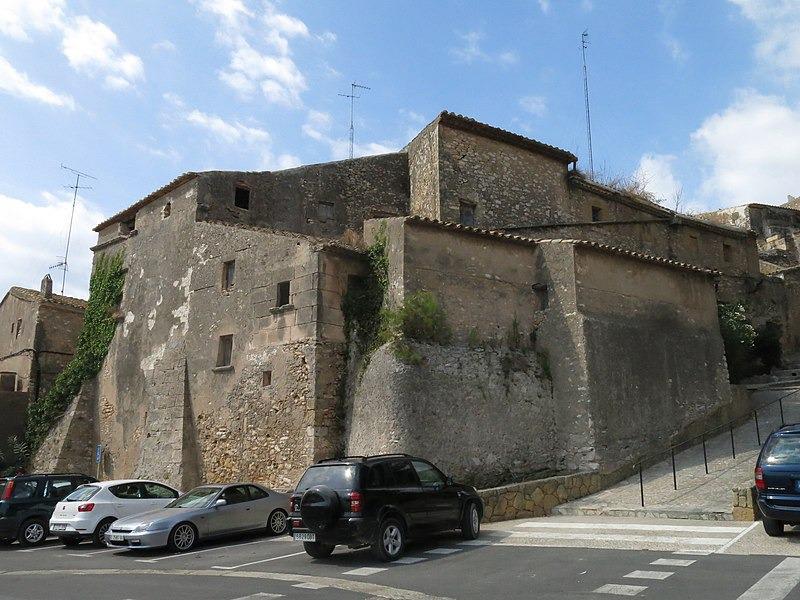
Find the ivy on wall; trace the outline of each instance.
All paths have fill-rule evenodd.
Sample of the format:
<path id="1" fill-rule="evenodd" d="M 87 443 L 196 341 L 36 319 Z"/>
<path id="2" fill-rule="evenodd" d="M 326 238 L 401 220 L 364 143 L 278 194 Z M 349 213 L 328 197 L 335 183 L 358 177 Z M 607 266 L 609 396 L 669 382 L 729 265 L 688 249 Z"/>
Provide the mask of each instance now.
<path id="1" fill-rule="evenodd" d="M 29 450 L 34 451 L 40 446 L 50 429 L 64 412 L 85 381 L 95 377 L 101 368 L 116 328 L 114 313 L 122 298 L 125 274 L 122 253 L 111 256 L 102 255 L 97 261 L 90 280 L 90 295 L 84 315 L 84 322 L 79 334 L 74 357 L 66 367 L 56 378 L 47 393 L 30 404 L 27 411 L 26 442 Z"/>

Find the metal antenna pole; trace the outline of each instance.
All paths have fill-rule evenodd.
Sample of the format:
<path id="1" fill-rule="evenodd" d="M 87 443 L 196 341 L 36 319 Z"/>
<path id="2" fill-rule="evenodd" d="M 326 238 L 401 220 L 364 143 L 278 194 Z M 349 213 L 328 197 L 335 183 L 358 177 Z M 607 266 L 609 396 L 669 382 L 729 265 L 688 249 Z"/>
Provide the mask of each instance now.
<path id="1" fill-rule="evenodd" d="M 74 186 L 64 186 L 68 189 L 74 189 L 73 200 L 65 251 L 64 260 L 53 267 L 61 267 L 63 272 L 62 277 L 61 295 L 63 295 L 65 290 L 65 281 L 68 268 L 68 256 L 71 239 L 71 232 L 73 224 L 77 195 L 79 189 L 92 189 L 91 186 L 80 186 L 80 181 L 81 177 L 96 179 L 95 177 L 68 167 L 62 163 L 60 168 L 70 171 L 76 175 L 76 181 Z"/>
<path id="2" fill-rule="evenodd" d="M 587 131 L 588 152 L 589 156 L 590 176 L 594 178 L 593 154 L 592 143 L 590 112 L 587 63 L 586 60 L 586 50 L 588 46 L 588 29 L 582 33 L 581 39 L 583 63 L 584 86 L 585 104 L 585 111 Z"/>
<path id="3" fill-rule="evenodd" d="M 357 88 L 366 90 L 370 90 L 371 88 L 352 82 L 351 85 L 351 94 L 337 94 L 340 96 L 345 97 L 350 99 L 350 117 L 349 140 L 349 157 L 351 160 L 354 156 L 354 100 L 361 97 L 355 94 Z"/>

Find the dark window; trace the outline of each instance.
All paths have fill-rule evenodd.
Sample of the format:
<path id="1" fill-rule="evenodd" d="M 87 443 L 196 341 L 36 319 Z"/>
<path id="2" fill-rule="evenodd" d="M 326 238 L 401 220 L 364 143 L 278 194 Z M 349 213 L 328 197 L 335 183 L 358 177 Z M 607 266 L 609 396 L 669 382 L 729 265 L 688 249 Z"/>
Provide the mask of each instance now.
<path id="1" fill-rule="evenodd" d="M 66 497 L 69 493 L 73 491 L 75 486 L 70 479 L 52 478 L 47 483 L 44 497 L 51 500 L 60 500 Z"/>
<path id="2" fill-rule="evenodd" d="M 233 335 L 224 335 L 219 337 L 218 354 L 216 367 L 230 366 L 232 359 L 233 339 Z"/>
<path id="3" fill-rule="evenodd" d="M 27 480 L 25 481 L 13 481 L 14 485 L 12 493 L 12 499 L 23 499 L 21 500 L 30 499 L 36 497 L 40 484 L 40 480 Z"/>
<path id="4" fill-rule="evenodd" d="M 366 486 L 369 488 L 391 487 L 392 481 L 391 474 L 388 468 L 388 463 L 383 462 L 372 465 L 369 470 L 367 477 L 367 482 Z"/>
<path id="5" fill-rule="evenodd" d="M 15 324 L 16 323 L 12 322 L 11 327 L 11 333 L 13 336 L 15 328 Z"/>
<path id="6" fill-rule="evenodd" d="M 602 213 L 602 208 L 597 206 L 591 206 L 591 218 L 592 222 L 597 222 L 602 221 L 603 214 Z"/>
<path id="7" fill-rule="evenodd" d="M 731 262 L 733 259 L 733 247 L 729 244 L 723 242 L 723 260 L 726 262 Z"/>
<path id="8" fill-rule="evenodd" d="M 252 485 L 248 485 L 247 487 L 249 494 L 251 500 L 256 500 L 265 498 L 269 496 L 269 494 L 260 488 Z"/>
<path id="9" fill-rule="evenodd" d="M 250 199 L 250 191 L 248 188 L 240 186 L 236 186 L 235 191 L 234 203 L 237 208 L 245 209 L 249 209 Z"/>
<path id="10" fill-rule="evenodd" d="M 290 281 L 284 281 L 277 284 L 277 296 L 276 307 L 279 307 L 287 305 L 290 303 Z"/>
<path id="11" fill-rule="evenodd" d="M 262 374 L 262 385 L 263 387 L 267 387 L 271 385 L 272 383 L 272 371 L 263 371 Z"/>
<path id="12" fill-rule="evenodd" d="M 101 488 L 94 486 L 85 485 L 79 487 L 65 498 L 66 502 L 86 501 L 93 497 Z"/>
<path id="13" fill-rule="evenodd" d="M 338 465 L 332 464 L 328 465 L 313 466 L 307 469 L 297 486 L 296 491 L 301 492 L 317 485 L 324 485 L 336 490 L 354 489 L 357 485 L 356 477 L 358 468 L 354 465 Z"/>
<path id="14" fill-rule="evenodd" d="M 776 435 L 768 442 L 764 451 L 764 455 L 763 462 L 767 465 L 800 464 L 800 435 L 794 434 Z"/>
<path id="15" fill-rule="evenodd" d="M 334 204 L 330 202 L 326 202 L 320 201 L 317 207 L 317 216 L 320 221 L 325 221 L 334 219 Z"/>
<path id="16" fill-rule="evenodd" d="M 225 499 L 227 504 L 235 504 L 249 501 L 250 499 L 246 486 L 236 486 L 225 489 L 220 497 Z"/>
<path id="17" fill-rule="evenodd" d="M 22 324 L 22 319 L 18 319 L 16 325 L 16 333 L 15 337 L 18 338 L 21 332 Z"/>
<path id="18" fill-rule="evenodd" d="M 164 206 L 162 210 L 162 218 L 166 218 L 170 216 L 171 214 L 171 202 L 167 202 Z"/>
<path id="19" fill-rule="evenodd" d="M 475 211 L 476 207 L 475 204 L 463 201 L 459 202 L 459 220 L 460 224 L 468 226 L 475 226 Z"/>
<path id="20" fill-rule="evenodd" d="M 394 461 L 390 463 L 390 469 L 394 483 L 397 487 L 416 486 L 420 484 L 415 470 L 410 461 L 402 460 L 400 461 Z"/>
<path id="21" fill-rule="evenodd" d="M 143 493 L 143 497 L 149 499 L 173 499 L 178 497 L 177 492 L 163 485 L 150 482 L 142 483 Z"/>
<path id="22" fill-rule="evenodd" d="M 123 499 L 142 499 L 143 495 L 139 483 L 135 483 L 125 483 L 109 487 L 109 491 L 116 497 Z"/>
<path id="23" fill-rule="evenodd" d="M 132 232 L 136 227 L 135 217 L 121 223 L 121 230 L 122 234 L 128 234 Z"/>
<path id="24" fill-rule="evenodd" d="M 223 291 L 228 291 L 232 289 L 234 285 L 235 269 L 235 261 L 231 260 L 223 263 L 222 286 Z"/>
<path id="25" fill-rule="evenodd" d="M 429 463 L 415 460 L 412 463 L 422 485 L 426 486 L 445 485 L 445 478 L 438 470 Z"/>
<path id="26" fill-rule="evenodd" d="M 549 299 L 549 292 L 547 284 L 539 283 L 531 285 L 536 297 L 538 306 L 538 310 L 544 310 L 548 307 Z"/>
<path id="27" fill-rule="evenodd" d="M 5 373 L 0 373 L 0 391 L 14 391 L 16 386 L 16 374 L 12 372 L 7 372 Z"/>

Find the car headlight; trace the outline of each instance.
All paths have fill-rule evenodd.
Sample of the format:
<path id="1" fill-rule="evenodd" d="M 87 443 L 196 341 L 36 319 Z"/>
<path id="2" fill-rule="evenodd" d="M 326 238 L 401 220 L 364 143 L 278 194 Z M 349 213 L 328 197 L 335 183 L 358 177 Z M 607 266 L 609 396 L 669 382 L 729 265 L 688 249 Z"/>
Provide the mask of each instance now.
<path id="1" fill-rule="evenodd" d="M 154 521 L 141 525 L 137 526 L 132 532 L 138 532 L 153 531 L 159 529 L 161 523 Z"/>

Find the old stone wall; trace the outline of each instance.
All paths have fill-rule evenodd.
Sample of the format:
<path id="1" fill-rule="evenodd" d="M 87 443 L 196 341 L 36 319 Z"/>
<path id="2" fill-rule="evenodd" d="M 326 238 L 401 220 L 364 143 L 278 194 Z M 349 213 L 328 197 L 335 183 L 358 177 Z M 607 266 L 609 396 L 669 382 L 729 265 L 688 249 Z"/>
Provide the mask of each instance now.
<path id="1" fill-rule="evenodd" d="M 0 305 L 0 373 L 11 373 L 16 374 L 16 389 L 22 391 L 28 391 L 31 386 L 35 386 L 35 340 L 38 312 L 38 307 L 36 303 L 24 300 L 12 294 L 8 294 Z M 21 326 L 18 331 L 17 325 L 21 321 Z"/>
<path id="2" fill-rule="evenodd" d="M 364 370 L 354 373 L 349 385 L 346 419 L 346 449 L 347 454 L 366 455 L 390 452 L 404 452 L 428 458 L 457 480 L 484 486 L 525 478 L 535 473 L 553 469 L 553 439 L 556 435 L 550 382 L 533 352 L 514 352 L 504 348 L 427 345 L 414 345 L 424 358 L 422 366 L 406 365 L 395 357 L 390 346 L 384 346 L 374 352 Z"/>
<path id="3" fill-rule="evenodd" d="M 417 215 L 433 219 L 440 219 L 439 184 L 439 135 L 438 122 L 434 121 L 419 133 L 407 146 L 409 173 L 410 203 L 410 214 Z"/>
<path id="4" fill-rule="evenodd" d="M 16 436 L 19 440 L 23 440 L 26 421 L 26 414 L 28 403 L 28 394 L 25 392 L 7 391 L 0 391 L 0 414 L 2 417 L 0 420 L 0 455 L 9 456 L 9 437 Z M 0 465 L 4 464 L 4 460 L 0 460 Z"/>
<path id="5" fill-rule="evenodd" d="M 36 366 L 38 377 L 37 397 L 42 397 L 46 394 L 55 378 L 67 365 L 74 355 L 78 337 L 84 321 L 84 311 L 65 306 L 43 302 L 39 307 L 38 316 Z"/>

